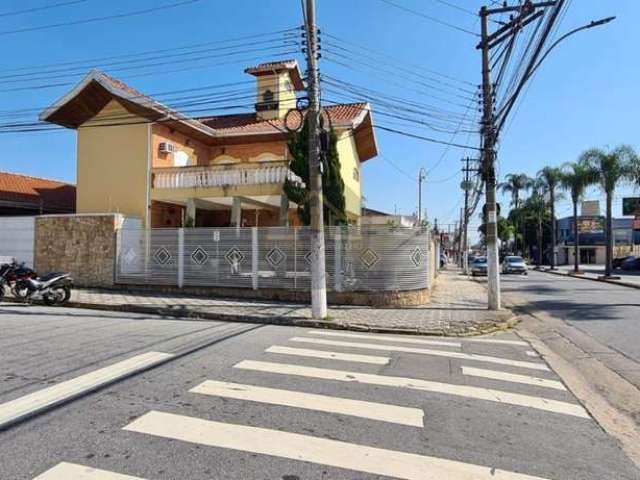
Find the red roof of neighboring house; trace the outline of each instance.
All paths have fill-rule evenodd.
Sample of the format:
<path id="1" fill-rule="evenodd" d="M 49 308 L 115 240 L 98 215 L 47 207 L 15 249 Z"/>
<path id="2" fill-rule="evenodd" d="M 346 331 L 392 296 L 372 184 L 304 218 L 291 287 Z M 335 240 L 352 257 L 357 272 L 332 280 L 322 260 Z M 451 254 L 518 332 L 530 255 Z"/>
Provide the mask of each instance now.
<path id="1" fill-rule="evenodd" d="M 12 173 L 0 172 L 0 204 L 14 204 L 19 207 L 41 209 L 46 212 L 75 212 L 76 190 L 74 185 L 58 181 Z"/>
<path id="2" fill-rule="evenodd" d="M 196 119 L 222 134 L 245 133 L 274 133 L 274 131 L 285 131 L 283 119 L 265 120 L 259 119 L 255 113 L 248 113 L 244 114 L 236 114 L 204 117 Z M 370 110 L 370 106 L 366 103 L 354 103 L 350 104 L 343 104 L 323 107 L 334 127 L 355 127 L 366 113 Z"/>

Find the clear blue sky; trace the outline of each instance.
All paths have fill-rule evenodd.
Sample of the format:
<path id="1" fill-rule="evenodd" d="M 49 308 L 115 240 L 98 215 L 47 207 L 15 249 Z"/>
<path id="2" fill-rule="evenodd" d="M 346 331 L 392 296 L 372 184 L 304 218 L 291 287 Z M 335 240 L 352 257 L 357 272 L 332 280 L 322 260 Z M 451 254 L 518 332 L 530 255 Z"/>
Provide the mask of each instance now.
<path id="1" fill-rule="evenodd" d="M 640 63 L 638 59 L 640 4 L 637 0 L 595 1 L 573 1 L 559 33 L 597 18 L 617 14 L 616 22 L 603 28 L 582 33 L 563 43 L 551 56 L 535 78 L 505 135 L 499 153 L 499 174 L 521 171 L 533 175 L 543 166 L 575 160 L 584 149 L 628 143 L 640 149 L 638 126 Z M 87 0 L 66 6 L 17 15 L 1 16 L 14 11 L 68 2 L 72 0 L 4 0 L 0 9 L 1 75 L 16 74 L 4 70 L 118 55 L 220 40 L 297 26 L 302 22 L 299 0 L 205 0 L 154 13 L 75 26 L 15 33 L 7 31 L 135 11 L 179 2 L 175 0 L 100 1 Z M 398 58 L 409 70 L 419 66 L 476 84 L 480 81 L 480 60 L 474 36 L 446 27 L 375 0 L 318 0 L 319 23 L 324 32 Z M 456 221 L 460 206 L 460 158 L 468 152 L 378 131 L 379 150 L 383 156 L 365 163 L 363 180 L 368 207 L 409 214 L 417 207 L 417 183 L 399 170 L 415 177 L 421 166 L 431 171 L 424 189 L 424 202 L 430 218 L 446 223 Z M 165 66 L 129 71 L 105 70 L 147 93 L 246 80 L 243 68 L 252 63 L 273 58 L 273 52 L 254 52 L 230 58 L 240 60 L 232 64 L 228 59 L 172 63 L 181 57 L 167 58 Z M 0 135 L 4 153 L 0 159 L 0 169 L 75 181 L 75 132 L 59 131 Z M 61 78 L 5 83 L 0 79 L 0 110 L 5 111 L 48 106 L 71 87 L 64 86 L 33 89 L 27 87 L 79 81 L 83 76 L 72 67 L 59 67 Z M 462 113 L 465 109 L 416 96 L 398 77 L 364 68 L 349 69 L 328 61 L 329 53 L 320 66 L 327 75 L 389 94 L 437 105 Z M 393 0 L 398 4 L 476 32 L 479 22 L 470 15 L 433 0 Z M 411 132 L 451 141 L 451 135 L 411 127 Z M 482 2 L 478 0 L 449 0 L 469 10 L 477 11 Z M 461 133 L 454 141 L 477 146 L 477 137 Z M 396 128 L 396 119 L 374 114 L 375 122 Z M 569 213 L 567 201 L 559 208 L 559 217 Z M 185 66 L 198 66 L 190 71 L 170 72 Z M 153 73 L 146 76 L 134 76 L 142 72 Z M 327 100 L 336 97 L 325 92 Z M 595 190 L 589 196 L 599 197 Z"/>

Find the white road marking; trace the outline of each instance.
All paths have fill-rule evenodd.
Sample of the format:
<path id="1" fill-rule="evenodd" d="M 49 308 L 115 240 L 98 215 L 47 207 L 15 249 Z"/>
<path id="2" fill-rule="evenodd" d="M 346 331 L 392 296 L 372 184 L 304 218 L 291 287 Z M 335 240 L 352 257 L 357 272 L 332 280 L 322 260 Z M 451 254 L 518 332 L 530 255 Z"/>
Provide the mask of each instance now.
<path id="1" fill-rule="evenodd" d="M 390 359 L 386 357 L 353 354 L 316 350 L 276 346 L 272 346 L 265 350 L 265 352 L 289 355 L 293 355 L 317 358 L 337 360 L 381 365 L 385 365 L 389 363 Z"/>
<path id="2" fill-rule="evenodd" d="M 535 358 L 539 357 L 539 354 L 536 352 L 532 350 L 528 350 L 527 352 L 526 350 L 526 355 L 530 357 L 535 357 Z"/>
<path id="3" fill-rule="evenodd" d="M 559 381 L 540 378 L 531 376 L 514 374 L 497 371 L 462 366 L 462 373 L 466 375 L 509 382 L 532 385 L 566 391 L 565 386 Z"/>
<path id="4" fill-rule="evenodd" d="M 274 363 L 245 360 L 233 366 L 236 368 L 278 374 L 291 375 L 328 380 L 360 383 L 374 385 L 405 388 L 441 394 L 445 394 L 531 408 L 585 418 L 591 418 L 582 406 L 575 404 L 532 396 L 491 389 L 429 381 L 420 379 L 396 377 L 320 368 Z"/>
<path id="5" fill-rule="evenodd" d="M 307 333 L 318 335 L 337 337 L 343 337 L 363 339 L 373 340 L 392 341 L 398 343 L 421 344 L 437 346 L 443 346 L 461 348 L 461 342 L 456 342 L 436 340 L 424 339 L 416 337 L 388 336 L 373 334 L 341 333 L 343 332 L 318 330 L 314 330 Z"/>
<path id="6" fill-rule="evenodd" d="M 119 379 L 149 368 L 165 361 L 174 355 L 160 352 L 147 352 L 117 363 L 43 389 L 8 402 L 0 404 L 0 429 L 4 427 L 59 404 L 70 400 L 113 382 Z"/>
<path id="7" fill-rule="evenodd" d="M 422 409 L 397 406 L 308 393 L 286 390 L 267 388 L 249 385 L 207 380 L 201 384 L 191 389 L 190 392 L 214 396 L 279 405 L 353 416 L 416 427 L 423 427 L 423 413 Z"/>
<path id="8" fill-rule="evenodd" d="M 472 360 L 537 370 L 548 371 L 549 369 L 545 364 L 537 362 L 519 361 L 490 356 L 471 354 L 449 351 L 427 349 L 390 345 L 338 341 L 322 339 L 299 337 L 292 337 L 290 341 L 316 344 L 354 348 L 411 353 L 438 356 L 468 360 Z"/>
<path id="9" fill-rule="evenodd" d="M 318 464 L 407 480 L 544 480 L 539 477 L 535 477 L 451 460 L 367 446 L 305 435 L 262 428 L 217 422 L 155 411 L 151 411 L 125 427 L 125 430 L 214 447 L 265 455 Z"/>
<path id="10" fill-rule="evenodd" d="M 145 480 L 143 478 L 120 474 L 72 463 L 62 462 L 54 467 L 35 478 L 34 480 Z"/>
<path id="11" fill-rule="evenodd" d="M 530 346 L 527 342 L 523 341 L 511 340 L 506 340 L 490 338 L 465 338 L 464 340 L 468 342 L 488 343 L 497 344 L 509 345 L 529 347 Z"/>

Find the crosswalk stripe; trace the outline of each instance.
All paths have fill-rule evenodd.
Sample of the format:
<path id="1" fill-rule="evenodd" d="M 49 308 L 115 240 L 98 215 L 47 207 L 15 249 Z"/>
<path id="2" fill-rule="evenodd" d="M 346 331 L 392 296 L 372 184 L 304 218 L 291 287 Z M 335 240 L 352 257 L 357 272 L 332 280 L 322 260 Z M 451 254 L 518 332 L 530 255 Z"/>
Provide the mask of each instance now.
<path id="1" fill-rule="evenodd" d="M 143 478 L 120 474 L 72 463 L 62 462 L 35 478 L 33 480 L 145 480 Z"/>
<path id="2" fill-rule="evenodd" d="M 114 364 L 40 390 L 0 405 L 0 429 L 4 428 L 11 424 L 87 393 L 137 372 L 142 371 L 165 361 L 175 355 L 159 352 L 147 352 Z"/>
<path id="3" fill-rule="evenodd" d="M 537 386 L 566 391 L 566 389 L 562 382 L 554 380 L 540 378 L 531 376 L 514 374 L 497 371 L 462 366 L 462 373 L 465 375 L 497 380 Z"/>
<path id="4" fill-rule="evenodd" d="M 236 368 L 271 373 L 290 375 L 329 380 L 360 383 L 374 385 L 404 388 L 476 399 L 531 408 L 585 418 L 590 418 L 587 412 L 580 405 L 538 397 L 484 388 L 430 381 L 420 379 L 396 377 L 337 370 L 276 363 L 245 360 L 233 366 Z"/>
<path id="5" fill-rule="evenodd" d="M 539 354 L 536 352 L 532 350 L 528 350 L 527 352 L 526 350 L 526 355 L 530 357 L 535 357 L 535 358 L 539 357 Z"/>
<path id="6" fill-rule="evenodd" d="M 526 341 L 508 340 L 488 338 L 465 338 L 465 342 L 489 343 L 494 344 L 511 345 L 528 347 L 529 345 Z"/>
<path id="7" fill-rule="evenodd" d="M 125 430 L 203 445 L 308 462 L 372 474 L 407 480 L 441 480 L 445 478 L 449 480 L 544 480 L 539 477 L 535 477 L 451 460 L 367 446 L 294 433 L 241 425 L 218 422 L 156 411 L 151 411 L 125 427 Z"/>
<path id="8" fill-rule="evenodd" d="M 519 361 L 490 356 L 448 351 L 406 347 L 402 346 L 340 341 L 301 337 L 292 337 L 290 341 L 333 346 L 339 346 L 353 348 L 367 349 L 411 353 L 478 361 L 537 370 L 548 371 L 549 369 L 545 364 L 537 362 Z"/>
<path id="9" fill-rule="evenodd" d="M 388 364 L 390 360 L 388 357 L 373 356 L 365 355 L 316 350 L 278 346 L 273 346 L 266 349 L 265 352 L 272 353 L 301 356 L 307 357 L 327 359 L 382 365 Z"/>
<path id="10" fill-rule="evenodd" d="M 461 348 L 461 342 L 456 342 L 436 340 L 424 339 L 416 337 L 411 338 L 399 336 L 392 336 L 365 334 L 349 333 L 345 333 L 333 331 L 318 330 L 314 330 L 307 333 L 318 335 L 340 337 L 355 338 L 373 340 L 392 341 L 398 343 L 421 344 L 437 346 L 443 346 Z"/>
<path id="11" fill-rule="evenodd" d="M 423 413 L 421 409 L 328 396 L 301 392 L 225 382 L 207 380 L 201 384 L 191 389 L 189 392 L 264 403 L 346 415 L 416 427 L 423 427 Z"/>

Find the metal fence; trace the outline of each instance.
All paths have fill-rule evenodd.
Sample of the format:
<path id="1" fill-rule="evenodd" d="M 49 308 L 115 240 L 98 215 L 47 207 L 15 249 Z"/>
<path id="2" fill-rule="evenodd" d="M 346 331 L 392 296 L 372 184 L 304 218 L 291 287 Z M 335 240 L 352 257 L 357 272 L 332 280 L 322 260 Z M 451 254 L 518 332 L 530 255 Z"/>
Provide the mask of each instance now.
<path id="1" fill-rule="evenodd" d="M 268 227 L 248 228 L 214 228 L 158 229 L 147 230 L 126 228 L 117 232 L 116 282 L 122 284 L 142 284 L 184 286 L 224 287 L 255 289 L 273 288 L 295 290 L 310 290 L 310 228 Z M 428 230 L 418 229 L 367 226 L 363 227 L 326 227 L 325 232 L 325 244 L 327 288 L 334 291 L 392 291 L 422 289 L 429 287 L 430 269 L 430 239 Z"/>
<path id="2" fill-rule="evenodd" d="M 14 259 L 27 265 L 33 268 L 34 256 L 35 217 L 31 216 L 22 216 L 18 217 L 0 217 L 0 263 L 7 262 Z"/>

